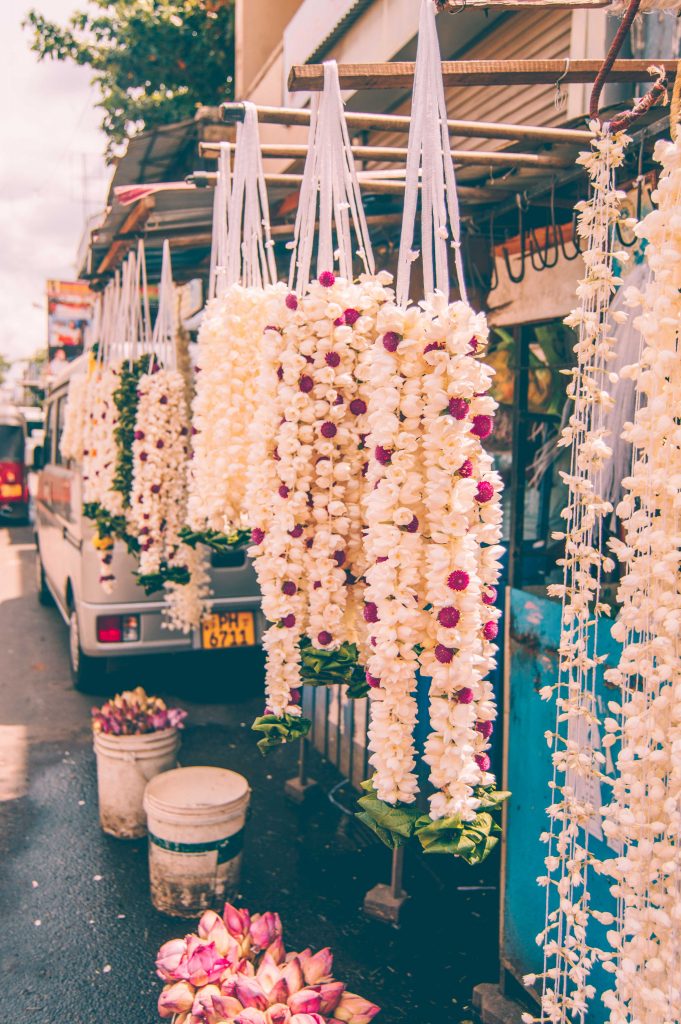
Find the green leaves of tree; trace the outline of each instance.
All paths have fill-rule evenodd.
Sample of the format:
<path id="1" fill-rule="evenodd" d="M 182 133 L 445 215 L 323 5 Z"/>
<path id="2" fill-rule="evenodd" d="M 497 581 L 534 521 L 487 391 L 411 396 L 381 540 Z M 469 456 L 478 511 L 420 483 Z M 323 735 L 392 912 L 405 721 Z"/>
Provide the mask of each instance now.
<path id="1" fill-rule="evenodd" d="M 76 10 L 63 27 L 49 20 L 35 9 L 29 11 L 24 24 L 32 33 L 32 49 L 41 60 L 47 58 L 92 67 L 101 96 L 100 105 L 104 111 L 103 129 L 109 140 L 107 155 L 113 157 L 118 146 L 136 131 L 191 118 L 199 105 L 215 105 L 232 97 L 234 58 L 233 27 L 233 3 L 229 0 L 90 0 L 89 10 Z"/>

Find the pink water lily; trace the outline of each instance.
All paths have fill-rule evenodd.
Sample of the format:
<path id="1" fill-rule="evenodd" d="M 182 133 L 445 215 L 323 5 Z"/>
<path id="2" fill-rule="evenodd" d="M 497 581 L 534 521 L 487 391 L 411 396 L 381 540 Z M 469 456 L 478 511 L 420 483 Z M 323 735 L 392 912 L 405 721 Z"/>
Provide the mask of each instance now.
<path id="1" fill-rule="evenodd" d="M 304 958 L 301 954 L 301 964 L 305 981 L 309 985 L 315 985 L 332 980 L 333 957 L 330 948 L 327 947 L 320 950 L 315 955 Z"/>
<path id="2" fill-rule="evenodd" d="M 157 973 L 163 980 L 169 981 L 186 979 L 186 974 L 181 973 L 181 966 L 185 961 L 187 950 L 186 939 L 173 939 L 163 944 L 159 950 L 156 961 Z"/>
<path id="3" fill-rule="evenodd" d="M 195 988 L 186 981 L 178 981 L 173 984 L 165 986 L 158 999 L 158 1013 L 163 1018 L 171 1017 L 176 1014 L 186 1012 L 192 1008 L 195 997 Z"/>
<path id="4" fill-rule="evenodd" d="M 353 993 L 345 992 L 334 1012 L 337 1020 L 344 1022 L 344 1024 L 370 1024 L 374 1016 L 380 1012 L 380 1008 L 374 1004 Z"/>
<path id="5" fill-rule="evenodd" d="M 251 921 L 250 928 L 250 933 L 253 946 L 257 951 L 265 948 L 282 935 L 282 925 L 278 914 L 269 912 L 261 915 L 254 915 Z"/>
<path id="6" fill-rule="evenodd" d="M 304 988 L 290 997 L 288 1001 L 289 1008 L 293 1014 L 317 1013 L 321 1011 L 322 998 L 319 992 L 309 988 Z"/>

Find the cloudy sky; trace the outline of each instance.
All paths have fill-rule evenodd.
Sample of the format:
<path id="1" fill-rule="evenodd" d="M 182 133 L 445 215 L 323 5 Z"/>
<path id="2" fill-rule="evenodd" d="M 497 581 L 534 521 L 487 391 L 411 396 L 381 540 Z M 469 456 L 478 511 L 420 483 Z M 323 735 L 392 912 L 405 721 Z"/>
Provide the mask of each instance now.
<path id="1" fill-rule="evenodd" d="M 28 356 L 46 344 L 45 279 L 50 278 L 73 279 L 76 253 L 87 213 L 91 215 L 103 206 L 109 172 L 103 162 L 104 137 L 98 129 L 101 112 L 95 108 L 97 95 L 90 85 L 91 71 L 50 61 L 39 63 L 29 48 L 29 34 L 20 27 L 26 12 L 32 5 L 48 17 L 62 21 L 77 8 L 86 7 L 86 0 L 0 0 L 0 124 L 3 128 L 0 149 L 0 352 L 10 358 Z"/>

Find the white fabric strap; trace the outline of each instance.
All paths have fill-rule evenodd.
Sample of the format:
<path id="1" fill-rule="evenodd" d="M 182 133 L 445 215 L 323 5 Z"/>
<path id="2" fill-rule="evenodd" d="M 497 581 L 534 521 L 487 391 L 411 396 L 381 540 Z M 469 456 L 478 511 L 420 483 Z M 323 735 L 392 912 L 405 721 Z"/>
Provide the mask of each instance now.
<path id="1" fill-rule="evenodd" d="M 356 252 L 366 273 L 374 273 L 374 260 L 344 113 L 336 61 L 324 62 L 324 85 L 322 93 L 313 96 L 307 155 L 297 211 L 288 286 L 302 293 L 310 280 L 315 226 L 318 217 L 317 275 L 325 270 L 332 270 L 337 262 L 341 276 L 353 279 L 353 231 L 358 245 Z M 335 232 L 336 248 L 332 245 Z"/>
<path id="2" fill-rule="evenodd" d="M 412 263 L 419 257 L 413 249 L 420 178 L 421 188 L 421 254 L 425 295 L 437 290 L 449 298 L 448 240 L 454 251 L 454 260 L 459 290 L 463 301 L 467 300 L 460 241 L 460 216 L 454 168 L 449 141 L 448 118 L 441 69 L 441 57 L 436 25 L 435 9 L 432 0 L 421 0 L 421 7 L 406 172 L 404 208 L 398 265 L 396 295 L 398 303 L 403 306 L 408 303 Z"/>
<path id="3" fill-rule="evenodd" d="M 228 205 L 231 188 L 231 144 L 227 142 L 221 142 L 219 150 L 217 180 L 214 194 L 211 251 L 210 262 L 208 299 L 224 293 L 224 278 L 227 256 L 228 214 Z"/>
<path id="4" fill-rule="evenodd" d="M 153 332 L 152 348 L 161 365 L 169 369 L 176 369 L 175 324 L 175 291 L 172 276 L 172 270 L 169 240 L 165 239 L 163 246 L 162 268 L 159 289 L 159 301 L 157 315 Z"/>
<path id="5" fill-rule="evenodd" d="M 269 218 L 269 204 L 262 163 L 256 107 L 251 102 L 245 102 L 244 122 L 238 124 L 231 192 L 228 199 L 227 216 L 228 225 L 224 263 L 218 266 L 219 284 L 218 293 L 231 285 L 239 282 L 248 287 L 262 287 L 276 282 L 277 276 Z"/>

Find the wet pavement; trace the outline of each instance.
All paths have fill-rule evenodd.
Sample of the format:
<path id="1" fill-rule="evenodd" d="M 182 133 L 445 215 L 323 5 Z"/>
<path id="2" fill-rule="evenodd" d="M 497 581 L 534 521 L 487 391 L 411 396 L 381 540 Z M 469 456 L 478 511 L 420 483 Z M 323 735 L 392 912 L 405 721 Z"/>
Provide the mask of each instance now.
<path id="1" fill-rule="evenodd" d="M 160 985 L 152 967 L 160 943 L 194 927 L 157 913 L 149 902 L 145 842 L 110 839 L 98 827 L 94 763 L 89 732 L 90 697 L 74 693 L 69 680 L 65 629 L 55 609 L 39 608 L 34 591 L 30 529 L 0 530 L 0 649 L 2 656 L 0 699 L 0 787 L 10 799 L 0 800 L 0 969 L 5 1004 L 14 1019 L 37 1024 L 152 1024 Z M 461 1024 L 475 1018 L 469 1003 L 473 984 L 497 979 L 497 857 L 478 870 L 442 857 L 407 856 L 405 886 L 410 896 L 400 929 L 365 918 L 361 910 L 363 894 L 378 881 L 388 881 L 390 854 L 341 808 L 352 810 L 355 797 L 348 787 L 332 790 L 340 780 L 335 768 L 313 753 L 310 767 L 321 788 L 303 809 L 290 804 L 283 795 L 283 780 L 295 774 L 295 749 L 283 749 L 261 759 L 248 726 L 261 707 L 262 667 L 254 658 L 177 658 L 130 664 L 125 675 L 104 676 L 102 696 L 139 683 L 189 709 L 189 720 L 180 756 L 182 764 L 222 765 L 244 773 L 253 787 L 252 809 L 247 828 L 241 885 L 235 901 L 253 910 L 277 910 L 284 921 L 284 938 L 290 948 L 331 946 L 335 954 L 335 975 L 352 989 L 382 1005 L 384 1024 Z M 22 759 L 25 730 L 28 737 L 28 790 L 18 797 L 24 770 Z"/>

